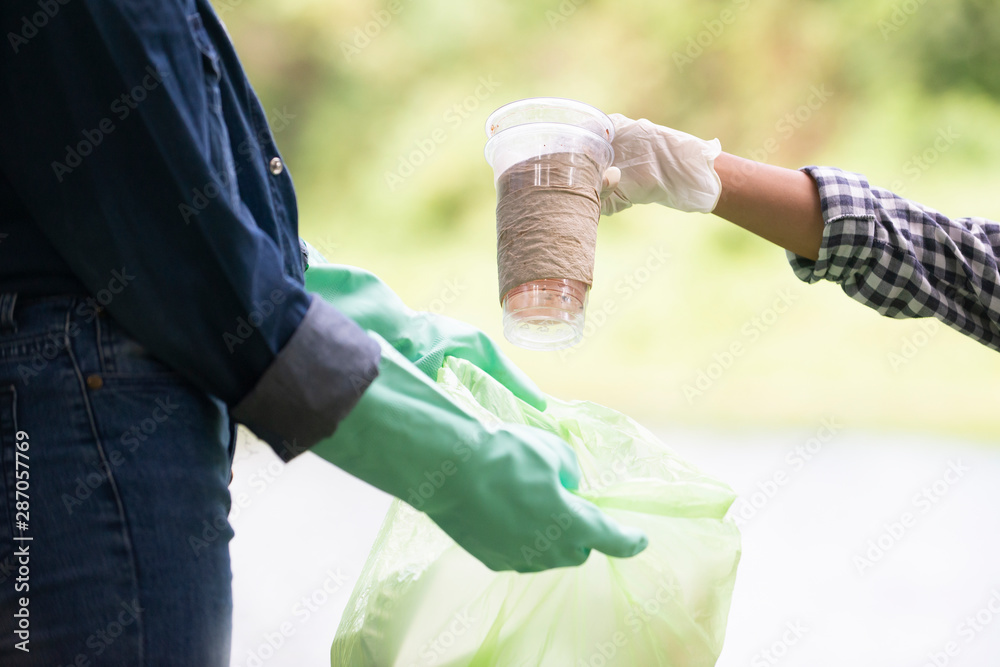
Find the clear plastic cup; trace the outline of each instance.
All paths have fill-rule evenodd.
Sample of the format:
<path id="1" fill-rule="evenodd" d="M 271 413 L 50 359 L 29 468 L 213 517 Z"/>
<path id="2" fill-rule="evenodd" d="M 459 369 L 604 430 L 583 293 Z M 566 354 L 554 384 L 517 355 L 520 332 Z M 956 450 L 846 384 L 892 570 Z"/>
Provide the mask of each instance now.
<path id="1" fill-rule="evenodd" d="M 511 103 L 496 110 L 487 121 L 486 159 L 493 169 L 499 199 L 509 192 L 535 185 L 585 185 L 600 190 L 604 171 L 613 163 L 614 154 L 611 143 L 614 137 L 614 125 L 610 118 L 598 109 L 577 101 L 557 98 L 532 98 Z M 516 286 L 502 296 L 504 336 L 512 343 L 529 349 L 556 350 L 574 345 L 582 339 L 589 285 L 581 281 L 553 275 Z M 513 166 L 532 159 L 537 159 L 537 167 L 529 177 L 501 181 L 501 177 Z M 572 154 L 572 161 L 592 168 L 566 169 L 564 163 L 558 168 L 546 168 L 545 155 L 560 155 L 565 162 L 566 154 Z"/>
<path id="2" fill-rule="evenodd" d="M 581 281 L 566 279 L 547 279 L 528 282 L 511 289 L 503 299 L 503 328 L 505 337 L 510 341 L 524 348 L 542 350 L 556 350 L 571 346 L 580 340 L 584 328 L 589 286 Z"/>

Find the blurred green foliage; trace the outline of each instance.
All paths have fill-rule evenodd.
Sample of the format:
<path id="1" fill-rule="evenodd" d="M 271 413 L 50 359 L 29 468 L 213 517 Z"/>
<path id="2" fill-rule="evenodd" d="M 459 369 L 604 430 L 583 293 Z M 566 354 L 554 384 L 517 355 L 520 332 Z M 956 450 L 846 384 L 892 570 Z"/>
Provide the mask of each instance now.
<path id="1" fill-rule="evenodd" d="M 719 137 L 725 150 L 790 167 L 821 163 L 865 173 L 871 180 L 950 214 L 1000 218 L 995 184 L 1000 180 L 1000 7 L 990 0 L 719 0 L 663 3 L 649 0 L 487 0 L 470 4 L 437 0 L 218 0 L 217 5 L 267 110 L 286 121 L 276 136 L 298 186 L 301 233 L 334 261 L 363 265 L 382 275 L 411 305 L 466 319 L 501 338 L 496 289 L 493 176 L 482 156 L 486 115 L 508 101 L 538 95 L 577 98 L 606 110 L 651 119 L 707 138 Z M 1000 355 L 943 327 L 928 334 L 917 322 L 890 321 L 849 300 L 833 285 L 806 286 L 793 278 L 781 251 L 714 218 L 646 207 L 602 220 L 587 338 L 570 353 L 536 353 L 504 347 L 550 394 L 596 400 L 651 422 L 775 427 L 835 416 L 854 426 L 985 436 L 995 431 Z M 645 264 L 654 251 L 671 255 L 665 267 L 649 271 Z M 773 318 L 770 308 L 781 295 L 793 305 Z M 715 376 L 701 394 L 691 395 L 702 373 Z M 741 354 L 726 357 L 735 342 Z"/>

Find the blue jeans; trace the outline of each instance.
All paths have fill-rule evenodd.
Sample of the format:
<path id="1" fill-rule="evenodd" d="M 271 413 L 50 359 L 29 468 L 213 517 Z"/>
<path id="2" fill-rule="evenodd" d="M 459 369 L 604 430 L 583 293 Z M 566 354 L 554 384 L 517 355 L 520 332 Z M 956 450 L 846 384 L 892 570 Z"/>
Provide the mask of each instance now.
<path id="1" fill-rule="evenodd" d="M 69 295 L 27 299 L 0 292 L 0 666 L 118 665 L 132 667 L 167 665 L 219 667 L 229 664 L 232 607 L 228 484 L 235 437 L 225 406 L 155 359 L 88 297 Z"/>

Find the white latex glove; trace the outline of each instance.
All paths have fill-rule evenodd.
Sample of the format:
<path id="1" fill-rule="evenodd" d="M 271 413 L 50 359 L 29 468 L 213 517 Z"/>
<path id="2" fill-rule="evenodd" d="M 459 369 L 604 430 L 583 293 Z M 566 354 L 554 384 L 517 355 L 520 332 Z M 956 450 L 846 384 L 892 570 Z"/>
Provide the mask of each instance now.
<path id="1" fill-rule="evenodd" d="M 655 124 L 645 119 L 635 121 L 619 114 L 611 114 L 616 129 L 613 144 L 615 155 L 614 165 L 604 174 L 604 188 L 601 195 L 603 215 L 610 215 L 636 204 L 656 203 L 682 211 L 708 213 L 714 210 L 721 193 L 721 181 L 714 167 L 714 160 L 722 152 L 719 140 L 706 141 L 676 130 Z"/>

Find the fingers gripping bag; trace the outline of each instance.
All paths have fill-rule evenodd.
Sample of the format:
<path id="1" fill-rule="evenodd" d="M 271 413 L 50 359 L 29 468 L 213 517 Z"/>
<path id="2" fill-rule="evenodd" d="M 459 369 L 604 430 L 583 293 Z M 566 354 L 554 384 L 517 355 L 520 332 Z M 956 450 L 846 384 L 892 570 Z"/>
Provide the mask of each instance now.
<path id="1" fill-rule="evenodd" d="M 643 529 L 649 538 L 649 548 L 632 559 L 615 559 L 594 551 L 583 565 L 528 574 L 490 571 L 456 544 L 425 515 L 398 499 L 393 502 L 347 606 L 330 653 L 334 667 L 524 667 L 540 665 L 563 667 L 708 667 L 715 664 L 721 651 L 741 547 L 738 528 L 725 516 L 736 495 L 728 486 L 703 474 L 629 417 L 594 403 L 550 398 L 544 414 L 529 406 L 468 361 L 447 358 L 437 380 L 452 398 L 487 424 L 520 423 L 548 430 L 567 440 L 578 456 L 583 479 L 577 492 L 623 524 Z M 521 549 L 527 558 L 548 548 L 572 518 L 555 516 L 552 525 Z M 448 479 L 431 474 L 408 500 L 417 507 Z M 463 448 L 455 448 L 455 464 L 460 471 Z"/>

